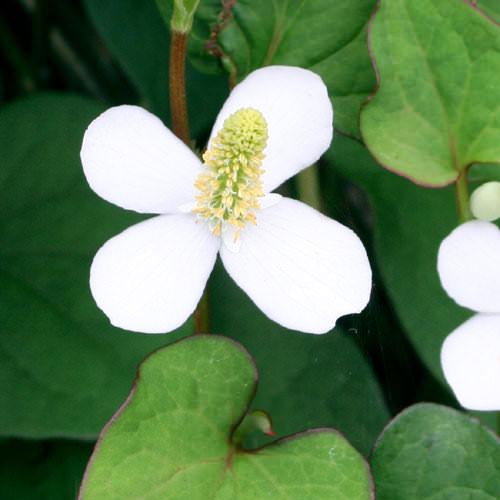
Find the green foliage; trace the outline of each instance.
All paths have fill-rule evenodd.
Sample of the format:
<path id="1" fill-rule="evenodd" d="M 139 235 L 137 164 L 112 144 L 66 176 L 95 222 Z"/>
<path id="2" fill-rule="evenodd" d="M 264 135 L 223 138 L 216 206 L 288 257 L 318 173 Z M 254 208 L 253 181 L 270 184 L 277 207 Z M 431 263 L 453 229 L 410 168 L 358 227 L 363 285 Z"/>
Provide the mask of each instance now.
<path id="1" fill-rule="evenodd" d="M 345 498 L 350 500 L 371 498 L 371 483 L 366 465 L 360 455 L 336 432 L 328 429 L 313 431 L 281 441 L 258 450 L 250 451 L 235 448 L 231 443 L 232 431 L 244 415 L 255 390 L 257 372 L 248 354 L 236 344 L 220 336 L 195 336 L 154 353 L 141 366 L 136 384 L 127 402 L 101 436 L 86 474 L 81 493 L 83 499 L 142 498 L 146 493 L 150 498 L 201 499 L 260 499 L 266 496 L 278 499 L 317 499 Z"/>
<path id="2" fill-rule="evenodd" d="M 170 35 L 153 0 L 127 0 L 104 2 L 97 0 L 84 0 L 85 7 L 97 30 L 139 92 L 142 106 L 150 110 L 169 123 L 168 80 L 169 46 Z M 191 121 L 192 135 L 198 138 L 209 131 L 228 91 L 228 85 L 225 78 L 218 76 L 209 76 L 201 74 L 188 65 L 186 78 L 187 82 L 188 104 Z M 163 11 L 164 16 L 170 17 L 167 11 Z"/>
<path id="3" fill-rule="evenodd" d="M 202 73 L 211 74 L 224 74 L 224 67 L 221 60 L 222 54 L 217 41 L 219 31 L 225 27 L 231 18 L 232 7 L 230 2 L 224 0 L 224 4 L 219 0 L 202 0 L 199 5 L 194 18 L 193 24 L 188 43 L 188 54 L 190 62 Z"/>
<path id="4" fill-rule="evenodd" d="M 171 27 L 173 31 L 187 33 L 191 30 L 194 14 L 201 0 L 173 0 L 173 12 L 171 22 Z M 164 4 L 166 0 L 156 0 L 158 5 Z M 160 11 L 165 11 L 165 9 L 160 7 Z"/>
<path id="5" fill-rule="evenodd" d="M 405 332 L 419 356 L 435 378 L 446 386 L 440 364 L 440 350 L 445 337 L 470 316 L 471 312 L 458 306 L 447 295 L 441 286 L 437 272 L 437 254 L 440 242 L 458 225 L 453 190 L 449 188 L 441 189 L 424 189 L 401 177 L 395 175 L 380 167 L 361 144 L 339 134 L 335 139 L 335 144 L 326 157 L 330 165 L 326 178 L 326 184 L 331 190 L 344 178 L 357 185 L 366 193 L 370 206 L 373 235 L 374 257 L 386 291 Z M 500 173 L 500 165 L 476 165 L 470 170 L 474 184 L 496 178 Z M 481 419 L 495 427 L 495 413 L 479 412 Z"/>
<path id="6" fill-rule="evenodd" d="M 262 66 L 274 64 L 293 65 L 311 69 L 321 75 L 329 89 L 336 115 L 336 127 L 349 134 L 359 135 L 358 123 L 359 107 L 373 89 L 375 81 L 366 45 L 366 28 L 370 14 L 375 4 L 375 0 L 318 0 L 311 2 L 289 2 L 285 0 L 238 0 L 231 11 L 233 15 L 220 32 L 217 38 L 219 46 L 234 68 L 238 79 L 243 79 L 249 72 Z M 205 6 L 204 19 L 212 25 L 217 24 L 217 14 L 221 12 L 220 2 L 209 2 L 213 14 L 207 12 L 209 5 Z"/>
<path id="7" fill-rule="evenodd" d="M 229 498 L 368 499 L 373 494 L 364 459 L 393 413 L 424 398 L 455 404 L 441 372 L 439 355 L 443 339 L 471 314 L 446 296 L 436 272 L 436 257 L 440 242 L 458 224 L 453 189 L 427 190 L 409 181 L 439 187 L 452 182 L 470 163 L 470 188 L 489 180 L 500 180 L 500 87 L 496 84 L 500 70 L 499 0 L 381 0 L 370 30 L 371 50 L 380 78 L 378 91 L 364 108 L 359 128 L 359 109 L 377 85 L 366 41 L 376 0 L 175 0 L 176 6 L 189 7 L 181 22 L 193 20 L 186 77 L 192 136 L 201 150 L 230 85 L 265 64 L 301 65 L 322 75 L 334 104 L 337 133 L 318 182 L 313 169 L 302 179 L 298 195 L 319 186 L 323 205 L 363 236 L 372 258 L 375 279 L 372 301 L 363 315 L 342 319 L 335 330 L 321 337 L 288 331 L 266 318 L 217 264 L 209 283 L 210 330 L 241 342 L 254 358 L 261 376 L 256 388 L 256 370 L 246 352 L 230 340 L 215 336 L 195 336 L 152 354 L 143 365 L 133 393 L 104 432 L 89 468 L 83 498 Z M 80 1 L 71 5 L 61 2 L 33 9 L 29 1 L 0 10 L 0 100 L 0 433 L 1 440 L 0 499 L 74 499 L 95 437 L 126 397 L 138 364 L 146 355 L 192 332 L 192 321 L 169 336 L 142 335 L 113 328 L 91 298 L 88 281 L 91 259 L 101 244 L 142 217 L 110 205 L 93 194 L 86 184 L 78 154 L 86 125 L 104 109 L 125 99 L 147 108 L 169 123 L 168 80 L 170 25 L 174 2 L 163 0 Z M 494 499 L 500 496 L 500 456 L 498 439 L 468 416 L 438 405 L 418 404 L 400 414 L 379 437 L 371 461 L 380 500 Z M 274 442 L 258 430 L 269 425 L 266 414 L 256 411 L 235 437 L 247 451 L 235 450 L 230 439 L 246 411 L 267 410 L 278 437 L 297 435 Z M 11 103 L 6 102 L 37 87 L 84 91 L 110 101 L 105 103 L 63 92 L 42 93 Z M 281 187 L 281 193 L 295 197 L 293 182 Z M 305 431 L 332 426 L 344 434 L 351 444 L 333 430 Z M 497 414 L 482 412 L 479 418 L 496 420 Z"/>
<path id="8" fill-rule="evenodd" d="M 374 476 L 378 500 L 449 500 L 453 499 L 488 500 L 497 499 L 500 493 L 500 451 L 498 438 L 475 420 L 454 410 L 442 406 L 429 404 L 420 404 L 407 409 L 390 423 L 376 444 L 371 463 Z"/>
<path id="9" fill-rule="evenodd" d="M 365 143 L 380 163 L 420 184 L 440 186 L 453 182 L 464 168 L 475 162 L 500 162 L 500 116 L 499 112 L 500 88 L 494 83 L 500 73 L 500 32 L 497 26 L 465 2 L 458 0 L 383 0 L 371 26 L 370 43 L 380 80 L 378 92 L 361 114 L 361 127 Z"/>
<path id="10" fill-rule="evenodd" d="M 375 438 L 389 417 L 382 392 L 369 362 L 360 350 L 351 334 L 339 331 L 322 338 L 292 334 L 265 318 L 220 268 L 214 277 L 211 296 L 211 311 L 213 331 L 227 335 L 243 342 L 257 360 L 264 381 L 257 396 L 257 404 L 267 408 L 271 413 L 280 435 L 298 432 L 310 427 L 323 426 L 334 426 L 340 429 L 360 451 L 367 455 Z M 352 57 L 351 44 L 347 43 L 348 37 L 355 37 L 357 50 L 364 58 L 366 71 L 371 75 L 371 68 L 364 39 L 364 31 L 356 38 L 358 31 L 363 30 L 375 1 L 364 2 L 340 2 L 336 7 L 339 19 L 353 18 L 352 25 L 343 27 L 344 31 L 334 30 L 326 36 L 323 29 L 332 22 L 325 23 L 320 9 L 304 6 L 301 14 L 319 25 L 317 40 L 299 54 L 298 42 L 306 38 L 304 29 L 295 37 L 296 24 L 290 32 L 290 42 L 277 52 L 284 55 L 294 53 L 298 63 L 303 62 L 311 52 L 311 47 L 320 46 L 325 35 L 333 55 L 323 62 L 326 71 L 332 66 L 352 71 L 350 80 L 346 80 L 342 92 L 352 87 L 354 77 L 357 82 L 363 73 L 349 65 L 357 59 Z M 104 9 L 96 2 L 87 0 L 87 5 L 97 26 L 112 48 L 120 36 L 120 50 L 112 49 L 125 66 L 140 69 L 142 65 L 150 64 L 151 72 L 141 75 L 140 81 L 154 81 L 154 67 L 163 72 L 159 57 L 164 57 L 168 47 L 161 46 L 161 50 L 153 51 L 152 46 L 162 43 L 164 29 L 153 8 L 138 6 L 130 0 L 125 4 L 124 11 L 134 11 L 136 17 L 142 12 L 143 23 L 133 28 L 145 41 L 155 36 L 155 42 L 141 47 L 127 47 L 128 39 L 116 24 L 120 18 L 111 2 Z M 210 31 L 209 26 L 216 22 L 221 8 L 219 0 L 201 1 L 194 20 L 191 56 L 198 62 L 197 66 L 213 62 L 206 57 L 202 59 L 203 45 Z M 236 9 L 250 10 L 255 8 L 263 12 L 265 4 L 238 2 Z M 318 380 L 329 376 L 333 368 L 337 374 L 329 384 L 319 384 Z M 192 84 L 197 90 L 210 91 L 209 84 L 196 81 Z M 233 19 L 221 33 L 225 37 L 230 35 Z M 278 59 L 272 63 L 294 64 L 294 60 Z M 159 95 L 166 100 L 165 88 L 159 86 Z M 337 49 L 346 43 L 346 49 L 336 54 Z M 192 52 L 196 42 L 199 52 L 197 56 Z M 296 398 L 289 398 L 290 390 L 297 394 Z M 266 21 L 269 16 L 263 15 L 261 21 Z M 259 20 L 253 19 L 251 29 Z M 139 23 L 133 19 L 126 22 Z M 371 86 L 375 80 L 370 76 Z M 199 113 L 206 119 L 205 113 Z"/>
<path id="11" fill-rule="evenodd" d="M 496 0 L 478 0 L 476 3 L 477 7 L 497 22 L 500 22 L 500 3 Z"/>
<path id="12" fill-rule="evenodd" d="M 2 320 L 2 334 L 0 338 L 0 434 L 19 436 L 95 436 L 126 395 L 137 364 L 148 352 L 191 330 L 190 323 L 172 337 L 138 335 L 111 327 L 90 296 L 88 281 L 91 260 L 100 244 L 140 218 L 99 199 L 89 188 L 84 179 L 78 154 L 85 128 L 102 110 L 102 106 L 85 98 L 59 94 L 46 94 L 13 103 L 0 110 L 0 155 L 2 162 L 0 173 L 0 223 L 2 243 L 0 249 L 0 316 Z"/>
<path id="13" fill-rule="evenodd" d="M 365 331 L 346 332 L 339 328 L 326 335 L 308 335 L 290 331 L 269 320 L 232 281 L 221 266 L 217 266 L 210 283 L 210 302 L 213 332 L 229 336 L 241 343 L 251 352 L 259 368 L 261 382 L 252 408 L 263 408 L 271 414 L 274 429 L 280 436 L 300 432 L 312 427 L 334 427 L 340 430 L 358 450 L 367 455 L 380 431 L 390 417 L 381 388 L 369 361 L 356 341 Z M 261 436 L 255 436 L 249 444 L 259 446 L 268 441 Z"/>
<path id="14" fill-rule="evenodd" d="M 367 194 L 373 214 L 373 240 L 378 267 L 392 303 L 405 330 L 418 353 L 435 376 L 443 380 L 439 357 L 442 342 L 449 333 L 471 314 L 457 305 L 446 295 L 440 284 L 436 266 L 438 249 L 441 242 L 457 225 L 453 190 L 449 188 L 440 190 L 424 189 L 380 167 L 372 158 L 364 147 L 354 140 L 338 135 L 327 157 L 331 162 L 332 169 L 362 188 Z M 337 182 L 336 178 L 332 176 L 329 182 Z"/>
<path id="15" fill-rule="evenodd" d="M 0 497 L 4 500 L 24 500 L 47 499 L 55 500 L 64 499 L 75 499 L 84 469 L 92 450 L 92 445 L 84 442 L 58 441 L 31 441 L 9 440 L 0 443 L 0 452 L 3 458 L 0 464 Z"/>
<path id="16" fill-rule="evenodd" d="M 156 4 L 161 16 L 168 31 L 170 31 L 174 9 L 173 7 L 178 3 L 174 0 L 155 0 Z M 179 2 L 182 10 L 182 0 Z M 180 14 L 177 9 L 176 15 L 179 16 Z M 87 5 L 92 5 L 91 3 Z"/>

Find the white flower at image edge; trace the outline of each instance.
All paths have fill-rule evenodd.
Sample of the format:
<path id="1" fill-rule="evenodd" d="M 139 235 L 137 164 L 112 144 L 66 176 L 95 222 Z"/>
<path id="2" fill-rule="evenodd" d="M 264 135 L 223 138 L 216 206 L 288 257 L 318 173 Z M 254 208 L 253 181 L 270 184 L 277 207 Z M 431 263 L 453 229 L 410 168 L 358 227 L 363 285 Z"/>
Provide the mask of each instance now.
<path id="1" fill-rule="evenodd" d="M 90 187 L 104 199 L 126 209 L 149 214 L 161 214 L 133 226 L 106 242 L 98 251 L 91 266 L 90 285 L 94 300 L 116 327 L 146 333 L 165 333 L 181 326 L 195 309 L 219 253 L 225 269 L 234 280 L 269 318 L 288 328 L 310 333 L 324 333 L 332 329 L 340 316 L 362 311 L 368 302 L 371 288 L 371 271 L 364 246 L 351 230 L 302 203 L 270 192 L 292 176 L 317 161 L 330 144 L 333 132 L 333 112 L 326 88 L 320 77 L 309 70 L 275 65 L 255 71 L 234 88 L 217 117 L 203 162 L 154 116 L 140 107 L 124 105 L 109 109 L 92 122 L 85 133 L 81 153 L 84 172 Z"/>
<path id="2" fill-rule="evenodd" d="M 438 256 L 438 270 L 442 286 L 455 302 L 478 313 L 458 327 L 446 338 L 441 351 L 441 363 L 445 376 L 461 405 L 468 409 L 488 411 L 500 410 L 500 230 L 494 223 L 475 220 L 461 225 L 442 241 Z"/>

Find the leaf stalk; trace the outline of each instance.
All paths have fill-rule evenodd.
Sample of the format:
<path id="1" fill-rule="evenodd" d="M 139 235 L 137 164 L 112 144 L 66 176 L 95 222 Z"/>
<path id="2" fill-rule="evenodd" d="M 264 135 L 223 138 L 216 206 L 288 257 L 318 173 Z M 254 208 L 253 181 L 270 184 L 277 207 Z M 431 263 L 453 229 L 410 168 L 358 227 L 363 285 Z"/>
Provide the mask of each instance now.
<path id="1" fill-rule="evenodd" d="M 468 221 L 472 219 L 472 215 L 470 209 L 469 199 L 468 178 L 467 180 L 468 173 L 468 169 L 463 169 L 459 174 L 456 180 L 455 185 L 455 194 L 459 223 L 461 224 Z"/>
<path id="2" fill-rule="evenodd" d="M 185 73 L 188 33 L 171 30 L 171 37 L 170 58 L 169 69 L 169 92 L 172 126 L 174 133 L 189 147 L 191 142 L 187 104 Z M 207 289 L 205 290 L 198 304 L 194 314 L 194 334 L 209 333 L 209 306 Z"/>
<path id="3" fill-rule="evenodd" d="M 186 48 L 188 35 L 186 33 L 182 33 L 172 30 L 171 36 L 169 75 L 169 91 L 172 125 L 173 131 L 186 145 L 190 146 L 190 136 L 186 94 L 185 79 Z"/>

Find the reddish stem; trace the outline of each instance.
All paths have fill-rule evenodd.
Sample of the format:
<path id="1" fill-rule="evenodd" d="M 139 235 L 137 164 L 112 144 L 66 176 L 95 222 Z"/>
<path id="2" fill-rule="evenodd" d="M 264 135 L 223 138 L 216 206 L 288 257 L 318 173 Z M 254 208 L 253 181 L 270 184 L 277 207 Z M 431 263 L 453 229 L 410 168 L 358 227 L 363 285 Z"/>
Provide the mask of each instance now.
<path id="1" fill-rule="evenodd" d="M 174 132 L 186 145 L 190 146 L 190 137 L 186 95 L 185 86 L 185 66 L 186 56 L 187 34 L 172 31 L 171 38 L 169 78 L 169 89 L 172 126 Z"/>

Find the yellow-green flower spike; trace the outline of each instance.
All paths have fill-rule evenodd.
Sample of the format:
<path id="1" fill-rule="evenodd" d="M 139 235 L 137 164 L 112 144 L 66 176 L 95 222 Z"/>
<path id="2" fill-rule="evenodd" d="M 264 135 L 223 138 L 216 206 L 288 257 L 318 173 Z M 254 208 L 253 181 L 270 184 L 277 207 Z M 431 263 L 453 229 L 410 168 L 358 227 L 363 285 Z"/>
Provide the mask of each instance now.
<path id="1" fill-rule="evenodd" d="M 198 176 L 195 186 L 199 193 L 196 197 L 196 205 L 194 212 L 207 220 L 214 234 L 220 235 L 226 224 L 232 225 L 236 240 L 240 231 L 247 222 L 256 223 L 256 212 L 260 207 L 259 199 L 264 195 L 261 178 L 263 173 L 261 166 L 264 158 L 263 152 L 266 146 L 268 137 L 266 120 L 260 112 L 251 108 L 243 108 L 229 116 L 225 121 L 221 130 L 211 142 L 211 147 L 203 155 L 206 170 Z"/>

